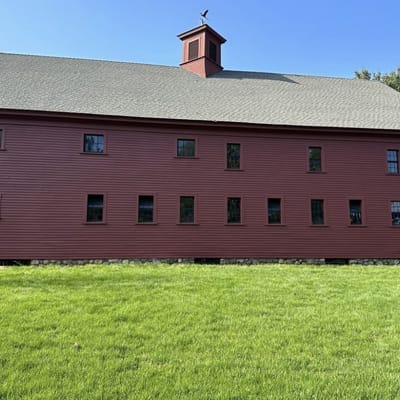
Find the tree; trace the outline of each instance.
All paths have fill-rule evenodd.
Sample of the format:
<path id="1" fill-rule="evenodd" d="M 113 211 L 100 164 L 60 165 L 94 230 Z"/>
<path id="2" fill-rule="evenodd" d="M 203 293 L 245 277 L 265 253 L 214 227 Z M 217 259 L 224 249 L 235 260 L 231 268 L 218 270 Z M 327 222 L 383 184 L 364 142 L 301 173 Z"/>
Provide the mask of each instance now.
<path id="1" fill-rule="evenodd" d="M 382 74 L 381 72 L 376 72 L 372 73 L 365 69 L 363 69 L 360 71 L 355 71 L 355 77 L 359 79 L 370 80 L 374 80 L 382 82 L 392 88 L 400 92 L 400 67 L 395 71 L 391 72 Z"/>

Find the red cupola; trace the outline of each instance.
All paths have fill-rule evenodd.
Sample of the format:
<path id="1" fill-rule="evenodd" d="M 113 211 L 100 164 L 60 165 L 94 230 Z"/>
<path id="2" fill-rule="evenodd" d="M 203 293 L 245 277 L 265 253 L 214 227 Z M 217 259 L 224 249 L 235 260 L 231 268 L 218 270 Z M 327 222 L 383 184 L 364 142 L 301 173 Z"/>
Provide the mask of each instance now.
<path id="1" fill-rule="evenodd" d="M 177 37 L 183 41 L 183 51 L 181 67 L 202 77 L 206 77 L 222 70 L 221 61 L 221 45 L 227 41 L 224 38 L 206 24 L 203 24 L 179 35 Z"/>

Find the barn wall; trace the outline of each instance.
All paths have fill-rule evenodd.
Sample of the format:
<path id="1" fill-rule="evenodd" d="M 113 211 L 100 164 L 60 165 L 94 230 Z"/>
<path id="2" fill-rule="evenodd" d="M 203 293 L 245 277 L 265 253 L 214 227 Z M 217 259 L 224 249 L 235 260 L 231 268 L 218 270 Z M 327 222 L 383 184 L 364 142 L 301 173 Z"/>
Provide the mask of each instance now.
<path id="1" fill-rule="evenodd" d="M 0 126 L 5 135 L 4 150 L 0 152 L 0 259 L 172 258 L 176 257 L 223 258 L 400 258 L 400 227 L 391 226 L 390 200 L 400 200 L 400 176 L 386 175 L 386 149 L 400 147 L 400 141 L 384 136 L 322 133 L 318 135 L 302 132 L 220 130 L 188 128 L 171 129 L 154 126 L 124 125 L 114 126 L 97 123 L 33 122 L 1 119 Z M 102 224 L 89 224 L 85 222 L 87 194 L 106 194 L 106 222 Z M 139 194 L 154 194 L 156 199 L 157 224 L 143 225 L 137 223 L 137 203 Z M 102 133 L 106 135 L 107 153 L 103 155 L 82 154 L 82 137 L 84 133 Z M 179 225 L 179 195 L 196 195 L 196 225 Z M 267 225 L 266 200 L 269 196 L 283 198 L 284 214 L 283 225 Z M 242 197 L 243 224 L 232 226 L 226 224 L 226 196 Z M 241 143 L 243 168 L 239 172 L 225 169 L 225 149 L 228 142 Z M 321 173 L 307 173 L 307 146 L 322 146 L 325 170 Z M 197 140 L 197 153 L 195 159 L 180 159 L 176 157 L 176 139 L 188 137 Z M 365 225 L 349 226 L 348 199 L 363 199 Z M 326 200 L 326 225 L 311 226 L 310 198 Z"/>

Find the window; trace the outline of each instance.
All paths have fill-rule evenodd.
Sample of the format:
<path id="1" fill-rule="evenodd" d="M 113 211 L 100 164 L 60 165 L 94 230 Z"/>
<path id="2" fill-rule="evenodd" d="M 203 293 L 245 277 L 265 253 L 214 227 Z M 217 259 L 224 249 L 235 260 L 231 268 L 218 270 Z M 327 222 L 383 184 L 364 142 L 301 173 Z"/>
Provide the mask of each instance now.
<path id="1" fill-rule="evenodd" d="M 312 172 L 320 172 L 322 171 L 321 152 L 321 147 L 309 147 L 308 151 L 309 161 L 309 171 Z"/>
<path id="2" fill-rule="evenodd" d="M 241 222 L 241 198 L 236 197 L 232 197 L 227 199 L 227 222 L 230 224 L 240 224 Z"/>
<path id="3" fill-rule="evenodd" d="M 268 224 L 281 224 L 281 199 L 279 198 L 269 198 L 268 201 Z"/>
<path id="4" fill-rule="evenodd" d="M 104 195 L 94 194 L 89 194 L 87 198 L 87 222 L 103 222 Z"/>
<path id="5" fill-rule="evenodd" d="M 210 41 L 209 42 L 209 57 L 212 61 L 217 62 L 217 46 L 214 42 Z"/>
<path id="6" fill-rule="evenodd" d="M 193 139 L 178 139 L 177 142 L 177 156 L 180 157 L 194 157 L 195 155 L 195 140 Z"/>
<path id="7" fill-rule="evenodd" d="M 188 59 L 191 60 L 198 58 L 199 46 L 199 41 L 198 39 L 189 43 L 189 50 Z"/>
<path id="8" fill-rule="evenodd" d="M 180 199 L 180 223 L 194 223 L 195 216 L 194 211 L 194 197 L 192 196 L 181 196 Z"/>
<path id="9" fill-rule="evenodd" d="M 0 129 L 0 149 L 4 149 L 4 134 L 2 129 Z"/>
<path id="10" fill-rule="evenodd" d="M 315 225 L 322 225 L 325 223 L 324 218 L 324 201 L 319 199 L 312 199 L 311 202 L 311 216 L 312 224 Z"/>
<path id="11" fill-rule="evenodd" d="M 387 150 L 387 170 L 389 174 L 397 174 L 399 173 L 398 156 L 398 151 L 396 150 Z"/>
<path id="12" fill-rule="evenodd" d="M 104 135 L 99 135 L 85 134 L 84 137 L 84 152 L 87 153 L 104 153 Z"/>
<path id="13" fill-rule="evenodd" d="M 400 201 L 393 201 L 392 200 L 391 205 L 392 224 L 393 225 L 400 225 Z"/>
<path id="14" fill-rule="evenodd" d="M 153 223 L 154 221 L 154 196 L 150 195 L 140 195 L 139 197 L 138 208 L 138 222 L 141 223 Z"/>
<path id="15" fill-rule="evenodd" d="M 240 169 L 240 144 L 232 143 L 228 143 L 227 146 L 227 168 L 230 169 Z"/>
<path id="16" fill-rule="evenodd" d="M 353 225 L 361 225 L 362 223 L 362 207 L 361 200 L 349 200 L 350 218 L 350 224 Z"/>

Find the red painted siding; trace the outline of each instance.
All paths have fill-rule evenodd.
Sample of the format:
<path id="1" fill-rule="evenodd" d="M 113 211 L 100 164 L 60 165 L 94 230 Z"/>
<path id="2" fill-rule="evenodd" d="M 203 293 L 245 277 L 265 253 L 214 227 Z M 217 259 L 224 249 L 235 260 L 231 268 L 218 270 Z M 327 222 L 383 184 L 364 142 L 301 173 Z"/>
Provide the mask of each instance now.
<path id="1" fill-rule="evenodd" d="M 227 130 L 204 128 L 165 128 L 147 125 L 115 125 L 95 123 L 37 122 L 20 122 L 16 119 L 1 119 L 0 126 L 3 130 L 5 150 L 0 152 L 0 259 L 69 259 L 198 257 L 205 258 L 231 257 L 276 258 L 400 258 L 400 227 L 391 226 L 390 200 L 400 200 L 400 176 L 389 176 L 386 172 L 386 149 L 400 149 L 398 137 L 364 135 L 294 132 L 267 130 L 260 132 L 248 128 Z M 105 194 L 105 224 L 85 224 L 87 194 Z M 155 196 L 156 214 L 155 224 L 137 224 L 137 201 L 140 194 Z M 106 137 L 106 155 L 82 155 L 82 137 L 84 133 L 104 133 Z M 180 196 L 195 196 L 196 225 L 179 224 L 179 200 Z M 226 197 L 242 197 L 242 225 L 226 225 Z M 283 225 L 267 225 L 267 204 L 268 198 L 282 198 Z M 228 142 L 241 144 L 241 170 L 226 171 L 226 146 Z M 323 173 L 307 173 L 308 146 L 321 146 L 323 156 Z M 196 158 L 176 158 L 176 139 L 186 137 L 196 139 Z M 349 199 L 362 199 L 365 226 L 349 226 Z M 325 226 L 311 226 L 310 199 L 324 199 Z"/>

